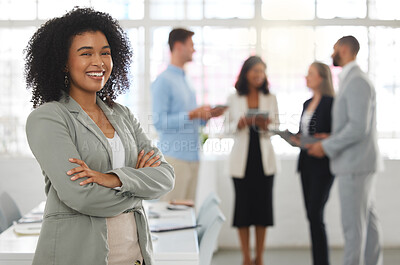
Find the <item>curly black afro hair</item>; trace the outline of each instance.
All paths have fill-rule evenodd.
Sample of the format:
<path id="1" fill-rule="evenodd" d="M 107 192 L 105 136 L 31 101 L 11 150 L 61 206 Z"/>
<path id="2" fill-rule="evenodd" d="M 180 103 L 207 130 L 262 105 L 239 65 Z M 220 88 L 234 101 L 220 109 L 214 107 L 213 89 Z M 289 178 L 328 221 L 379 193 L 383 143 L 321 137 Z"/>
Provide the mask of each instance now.
<path id="1" fill-rule="evenodd" d="M 63 90 L 69 95 L 69 87 L 64 84 L 65 74 L 65 70 L 68 58 L 68 53 L 73 37 L 79 34 L 90 31 L 100 31 L 105 35 L 110 45 L 113 62 L 113 69 L 109 79 L 101 90 L 97 94 L 108 106 L 112 106 L 116 96 L 129 89 L 129 69 L 132 53 L 129 41 L 126 35 L 116 20 L 106 13 L 98 12 L 90 8 L 75 8 L 61 17 L 52 19 L 48 21 L 37 30 L 30 40 L 25 50 L 25 76 L 28 88 L 32 89 L 32 102 L 34 108 L 51 101 L 57 101 L 61 98 Z"/>

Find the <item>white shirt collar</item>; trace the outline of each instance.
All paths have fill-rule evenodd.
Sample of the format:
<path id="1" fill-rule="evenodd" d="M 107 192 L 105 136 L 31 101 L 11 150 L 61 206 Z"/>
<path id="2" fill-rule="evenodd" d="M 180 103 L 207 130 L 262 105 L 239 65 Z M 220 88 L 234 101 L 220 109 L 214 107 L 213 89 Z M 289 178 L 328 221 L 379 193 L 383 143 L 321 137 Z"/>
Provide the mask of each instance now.
<path id="1" fill-rule="evenodd" d="M 354 60 L 350 62 L 345 65 L 342 69 L 341 73 L 338 74 L 340 82 L 342 82 L 348 74 L 353 67 L 357 66 L 357 64 L 356 60 Z"/>

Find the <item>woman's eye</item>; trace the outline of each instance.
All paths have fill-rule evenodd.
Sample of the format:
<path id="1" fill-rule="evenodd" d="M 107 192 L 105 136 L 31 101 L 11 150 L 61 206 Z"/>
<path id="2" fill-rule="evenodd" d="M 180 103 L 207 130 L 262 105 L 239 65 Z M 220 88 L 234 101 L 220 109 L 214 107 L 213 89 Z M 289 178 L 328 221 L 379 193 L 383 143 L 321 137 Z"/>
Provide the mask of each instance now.
<path id="1" fill-rule="evenodd" d="M 89 53 L 85 53 L 81 54 L 81 56 L 89 56 L 91 54 Z"/>
<path id="2" fill-rule="evenodd" d="M 111 55 L 111 53 L 109 52 L 103 52 L 102 55 Z"/>

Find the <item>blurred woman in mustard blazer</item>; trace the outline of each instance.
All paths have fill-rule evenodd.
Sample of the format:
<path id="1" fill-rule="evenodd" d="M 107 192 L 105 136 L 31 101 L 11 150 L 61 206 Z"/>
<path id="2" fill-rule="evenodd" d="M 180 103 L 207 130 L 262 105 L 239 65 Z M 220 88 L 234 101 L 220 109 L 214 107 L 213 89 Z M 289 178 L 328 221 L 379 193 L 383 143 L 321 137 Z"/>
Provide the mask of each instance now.
<path id="1" fill-rule="evenodd" d="M 228 109 L 226 113 L 226 129 L 234 136 L 234 143 L 230 157 L 230 172 L 233 178 L 235 189 L 235 205 L 233 226 L 238 228 L 244 265 L 254 264 L 259 265 L 263 264 L 263 256 L 266 228 L 273 225 L 273 198 L 272 194 L 274 177 L 276 170 L 276 163 L 274 151 L 270 139 L 269 128 L 277 128 L 279 124 L 277 100 L 275 96 L 269 92 L 268 82 L 266 74 L 266 65 L 259 56 L 251 56 L 244 62 L 237 81 L 235 85 L 237 92 L 228 98 Z M 251 259 L 249 245 L 250 226 L 255 226 L 256 238 L 256 257 L 254 261 Z M 258 115 L 250 117 L 246 114 L 250 111 L 268 112 L 268 118 Z"/>
<path id="2" fill-rule="evenodd" d="M 298 161 L 298 167 L 301 177 L 305 206 L 310 227 L 310 231 L 312 244 L 313 265 L 329 265 L 329 258 L 328 243 L 323 216 L 325 205 L 328 199 L 330 191 L 334 178 L 330 170 L 328 157 L 319 158 L 313 157 L 307 154 L 307 150 L 302 149 Z M 331 112 L 334 93 L 330 68 L 325 64 L 319 62 L 315 62 L 310 65 L 306 78 L 307 86 L 311 89 L 313 96 L 304 103 L 300 125 L 299 134 L 307 136 L 313 136 L 319 138 L 326 138 L 330 134 L 332 121 Z M 300 144 L 298 139 L 291 139 L 296 141 Z"/>

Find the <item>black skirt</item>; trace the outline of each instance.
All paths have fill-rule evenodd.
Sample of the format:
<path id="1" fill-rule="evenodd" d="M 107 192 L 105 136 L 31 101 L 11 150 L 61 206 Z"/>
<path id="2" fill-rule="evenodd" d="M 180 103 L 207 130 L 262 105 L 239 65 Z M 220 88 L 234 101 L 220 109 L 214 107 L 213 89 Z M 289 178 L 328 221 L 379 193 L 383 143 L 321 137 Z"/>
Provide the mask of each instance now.
<path id="1" fill-rule="evenodd" d="M 259 136 L 257 128 L 250 127 L 250 138 L 248 155 L 246 169 L 244 178 L 235 178 L 233 175 L 233 179 L 235 190 L 235 205 L 233 223 L 233 227 L 247 227 L 252 225 L 267 226 L 273 226 L 273 187 L 274 175 L 266 176 L 264 174 L 260 146 Z"/>

